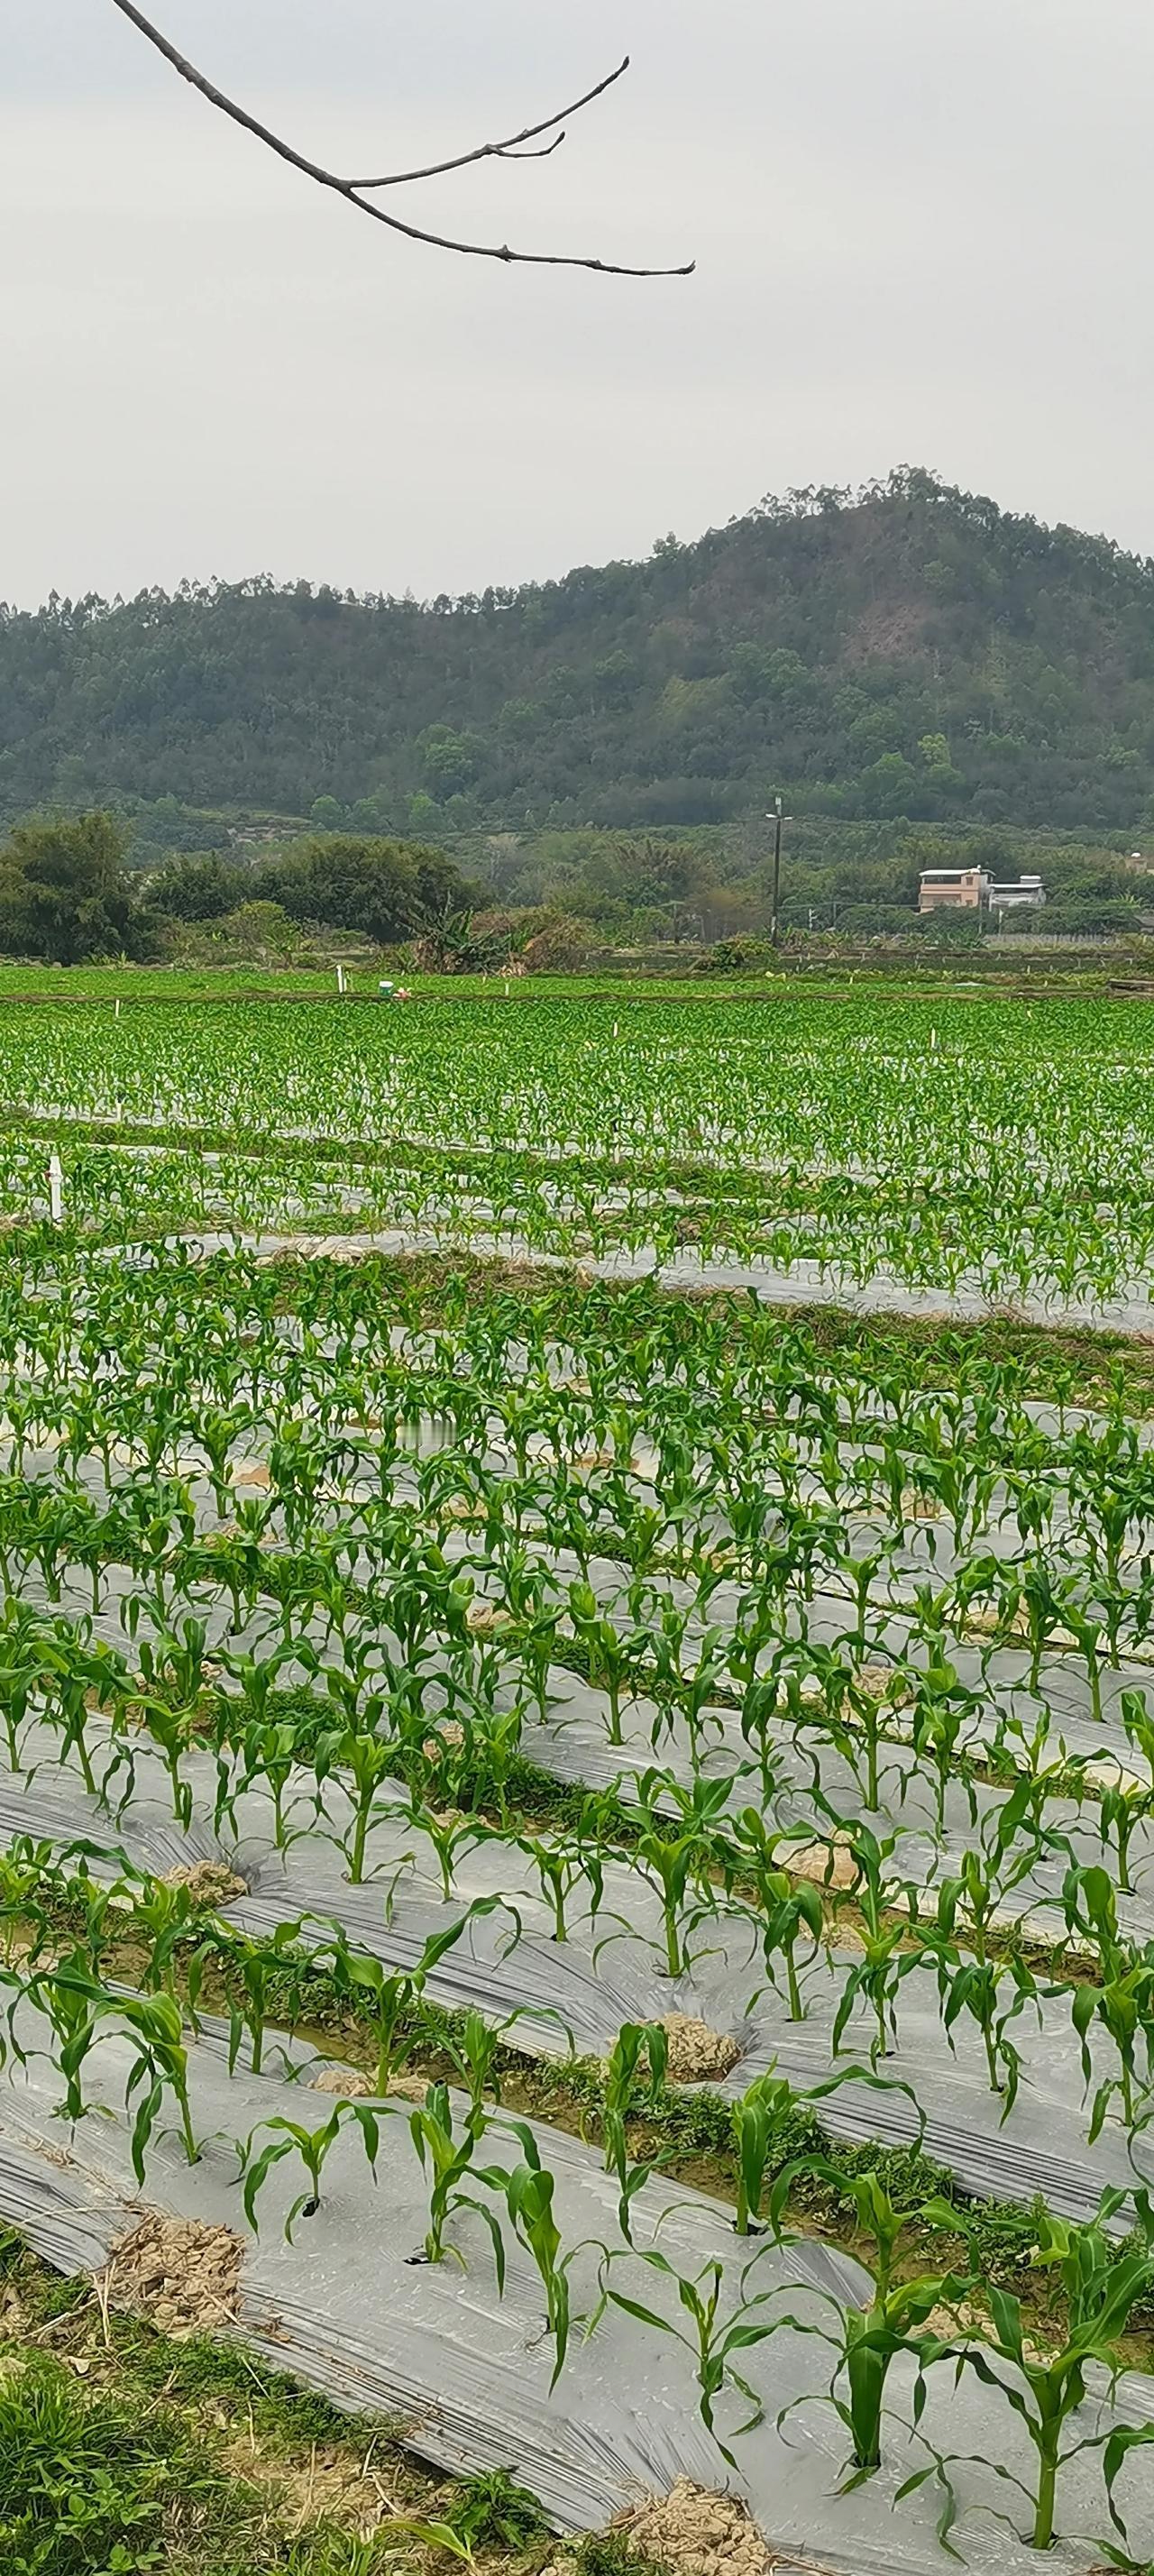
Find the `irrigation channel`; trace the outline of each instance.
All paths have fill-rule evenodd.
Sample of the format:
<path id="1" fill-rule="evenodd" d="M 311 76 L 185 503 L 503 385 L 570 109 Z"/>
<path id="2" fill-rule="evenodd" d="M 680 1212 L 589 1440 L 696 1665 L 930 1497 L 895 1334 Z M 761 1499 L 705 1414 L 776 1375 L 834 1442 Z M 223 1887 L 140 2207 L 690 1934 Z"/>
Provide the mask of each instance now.
<path id="1" fill-rule="evenodd" d="M 562 2531 L 587 2529 L 681 2474 L 746 2496 L 769 2542 L 843 2576 L 897 2570 L 1143 2567 L 1154 2538 L 1154 1397 L 1149 1384 L 1148 1015 L 1121 1011 L 1105 1051 L 1087 1021 L 925 1023 L 925 1046 L 856 1003 L 834 1034 L 790 1000 L 767 1099 L 765 1028 L 703 1004 L 690 1041 L 652 1004 L 607 1108 L 607 1024 L 466 1012 L 456 1064 L 442 1023 L 211 1021 L 209 1050 L 154 1010 L 148 1032 L 45 1013 L 0 1029 L 0 1063 L 19 1113 L 0 1148 L 0 1952 L 0 2212 L 49 2263 L 114 2281 L 143 2209 L 204 2220 L 238 2239 L 238 2291 L 221 2323 L 354 2411 L 385 2411 L 444 2469 L 510 2467 Z M 1051 1323 L 1121 1325 L 1130 1343 L 1052 1335 L 887 1329 L 894 1312 L 968 1315 L 1001 1298 Z M 47 1222 L 46 1133 L 55 1118 L 63 1222 Z M 926 1133 L 911 1185 L 906 1067 Z M 838 1319 L 782 1310 L 801 1293 L 840 1300 Z M 1020 1109 L 1022 1066 L 1053 1077 Z M 243 1151 L 242 1084 L 261 1078 Z"/>

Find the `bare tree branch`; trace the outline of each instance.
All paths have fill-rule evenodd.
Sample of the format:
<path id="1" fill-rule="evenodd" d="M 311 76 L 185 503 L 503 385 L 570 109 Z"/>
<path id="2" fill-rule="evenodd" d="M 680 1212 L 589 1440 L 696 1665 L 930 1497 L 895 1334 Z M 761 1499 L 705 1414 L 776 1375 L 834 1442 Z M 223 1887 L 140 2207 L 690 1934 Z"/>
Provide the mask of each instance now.
<path id="1" fill-rule="evenodd" d="M 546 157 L 566 139 L 564 131 L 558 133 L 541 154 L 526 153 L 517 149 L 575 116 L 619 81 L 630 68 L 630 58 L 627 54 L 618 66 L 581 97 L 560 111 L 524 128 L 517 134 L 501 142 L 489 143 L 435 165 L 378 179 L 360 179 L 348 182 L 354 188 L 369 189 L 408 184 L 453 171 L 488 158 L 514 157 L 519 158 Z"/>
<path id="2" fill-rule="evenodd" d="M 428 168 L 375 179 L 346 179 L 307 158 L 220 90 L 183 56 L 131 0 L 112 0 L 114 4 L 171 66 L 221 113 L 256 138 L 281 159 L 319 185 L 341 196 L 358 210 L 406 238 L 463 255 L 513 263 L 581 268 L 602 274 L 635 277 L 684 276 L 693 273 L 694 262 L 670 268 L 633 267 L 590 257 L 530 252 L 454 238 L 406 222 L 367 201 L 364 191 L 411 184 L 488 159 L 548 157 L 565 139 L 563 130 L 539 153 L 520 149 L 590 104 L 625 74 L 629 58 L 569 107 L 526 127 L 505 141 L 489 143 Z"/>

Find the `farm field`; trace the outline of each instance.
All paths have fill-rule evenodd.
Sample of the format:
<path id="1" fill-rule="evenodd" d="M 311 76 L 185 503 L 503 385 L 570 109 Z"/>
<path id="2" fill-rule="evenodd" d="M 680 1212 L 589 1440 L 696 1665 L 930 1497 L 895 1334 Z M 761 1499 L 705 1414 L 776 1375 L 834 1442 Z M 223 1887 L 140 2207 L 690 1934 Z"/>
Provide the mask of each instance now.
<path id="1" fill-rule="evenodd" d="M 0 2218 L 21 2265 L 98 2281 L 106 2337 L 202 2249 L 208 2289 L 191 2322 L 293 2377 L 337 2418 L 386 2420 L 421 2464 L 406 2512 L 445 2525 L 427 2481 L 512 2476 L 557 2534 L 590 2534 L 682 2477 L 747 2501 L 773 2556 L 841 2576 L 1148 2566 L 1154 2553 L 1154 1370 L 1142 1338 L 1153 1232 L 1149 1010 L 1140 1004 L 903 1001 L 850 991 L 765 1002 L 455 1002 L 421 1012 L 0 1008 L 0 1846 Z"/>
<path id="2" fill-rule="evenodd" d="M 383 1248 L 463 1246 L 587 1264 L 618 1276 L 656 1272 L 670 1284 L 756 1285 L 763 1294 L 973 1314 L 1004 1304 L 1039 1318 L 1150 1329 L 1149 1263 L 1154 1240 L 1154 1020 L 1146 1002 L 892 995 L 848 986 L 840 992 L 777 991 L 772 1000 L 568 997 L 440 1002 L 398 1010 L 356 1003 L 289 1011 L 261 1003 L 9 1006 L 0 1011 L 0 1217 L 26 1223 L 47 1212 L 43 1134 L 60 1143 L 69 1214 L 110 1231 L 196 1231 L 261 1239 L 291 1231 L 376 1238 Z"/>

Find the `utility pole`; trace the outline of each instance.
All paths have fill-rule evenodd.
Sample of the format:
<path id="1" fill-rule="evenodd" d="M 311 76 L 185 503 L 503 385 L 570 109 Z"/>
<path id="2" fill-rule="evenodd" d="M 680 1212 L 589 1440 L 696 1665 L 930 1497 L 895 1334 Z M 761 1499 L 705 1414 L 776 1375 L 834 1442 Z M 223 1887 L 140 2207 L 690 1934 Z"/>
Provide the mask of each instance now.
<path id="1" fill-rule="evenodd" d="M 783 798 L 780 794 L 775 796 L 773 812 L 765 818 L 773 821 L 775 826 L 770 940 L 771 946 L 775 949 L 780 945 L 780 884 L 783 824 L 785 820 L 783 809 Z"/>

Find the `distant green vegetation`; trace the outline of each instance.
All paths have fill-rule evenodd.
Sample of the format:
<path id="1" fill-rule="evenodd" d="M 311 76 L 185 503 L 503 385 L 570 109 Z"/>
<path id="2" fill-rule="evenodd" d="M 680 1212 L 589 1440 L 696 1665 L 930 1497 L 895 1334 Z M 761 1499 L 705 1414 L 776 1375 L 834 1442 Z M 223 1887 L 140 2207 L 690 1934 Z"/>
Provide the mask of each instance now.
<path id="1" fill-rule="evenodd" d="M 89 961 L 135 962 L 208 977 L 300 972 L 333 982 L 336 967 L 374 982 L 385 959 L 403 976 L 639 972 L 763 973 L 776 963 L 770 942 L 771 866 L 756 828 L 639 837 L 605 832 L 481 837 L 455 843 L 457 858 L 429 845 L 319 831 L 252 853 L 245 844 L 131 867 L 130 827 L 109 812 L 27 819 L 0 846 L 0 953 L 72 970 Z M 968 861 L 1005 876 L 1028 863 L 1043 866 L 1050 900 L 1041 926 L 1073 936 L 1121 932 L 1135 948 L 1154 879 L 1078 839 L 919 831 L 906 825 L 838 826 L 799 821 L 792 826 L 783 884 L 782 921 L 796 950 L 799 931 L 867 956 L 861 942 L 901 939 L 910 966 L 995 966 L 985 919 L 947 913 L 920 918 L 916 909 L 919 868 Z M 1028 934 L 1034 916 L 1010 916 L 1010 924 Z"/>
<path id="2" fill-rule="evenodd" d="M 56 600 L 36 613 L 0 613 L 0 814 L 41 804 L 140 803 L 161 847 L 205 847 L 190 813 L 236 806 L 357 833 L 427 837 L 479 828 L 702 825 L 756 813 L 779 786 L 798 815 L 983 825 L 1046 824 L 1136 833 L 1154 813 L 1154 567 L 1102 540 L 1012 515 L 912 468 L 861 494 L 816 489 L 773 500 L 689 545 L 663 538 L 645 561 L 578 569 L 558 581 L 425 604 L 259 580 L 144 594 L 132 603 Z"/>
<path id="3" fill-rule="evenodd" d="M 189 929 L 220 938 L 219 963 L 237 966 L 248 957 L 282 964 L 318 961 L 299 956 L 307 929 L 358 935 L 374 947 L 437 932 L 440 942 L 467 952 L 469 888 L 453 862 L 437 850 L 333 835 L 320 836 L 255 874 L 211 856 L 177 862 L 155 876 L 131 878 L 126 870 L 127 834 L 114 815 L 99 810 L 70 817 L 32 818 L 14 828 L 0 852 L 0 951 L 67 969 L 96 958 L 157 959 L 173 955 Z"/>

